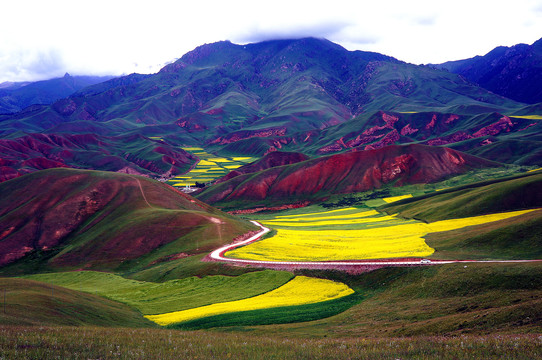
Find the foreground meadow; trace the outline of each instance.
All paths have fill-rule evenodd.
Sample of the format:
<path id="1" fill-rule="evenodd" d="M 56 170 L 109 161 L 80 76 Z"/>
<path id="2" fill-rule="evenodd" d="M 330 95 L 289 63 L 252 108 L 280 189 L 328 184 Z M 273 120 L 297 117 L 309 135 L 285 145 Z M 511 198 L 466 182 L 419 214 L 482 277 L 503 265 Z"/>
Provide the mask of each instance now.
<path id="1" fill-rule="evenodd" d="M 208 276 L 201 278 L 194 277 L 157 283 L 128 279 L 114 274 L 89 271 L 84 271 L 30 275 L 24 278 L 64 287 L 68 289 L 98 295 L 122 303 L 140 312 L 148 319 L 162 326 L 169 326 L 205 318 L 232 315 L 239 318 L 239 313 L 250 314 L 259 310 L 281 313 L 281 309 L 288 307 L 296 309 L 300 306 L 314 305 L 326 307 L 326 303 L 333 303 L 355 292 L 352 289 L 340 282 L 303 276 L 294 277 L 291 272 L 265 270 L 234 277 L 222 276 Z M 316 318 L 324 317 L 330 314 L 323 311 Z M 284 322 L 288 317 L 288 313 L 277 322 Z"/>
<path id="2" fill-rule="evenodd" d="M 504 336 L 498 335 L 445 337 L 360 338 L 331 339 L 292 338 L 285 336 L 261 336 L 244 333 L 190 332 L 160 329 L 101 328 L 91 327 L 34 327 L 0 326 L 0 359 L 9 359 L 193 359 L 446 359 L 536 359 L 542 357 L 542 337 L 535 335 Z"/>

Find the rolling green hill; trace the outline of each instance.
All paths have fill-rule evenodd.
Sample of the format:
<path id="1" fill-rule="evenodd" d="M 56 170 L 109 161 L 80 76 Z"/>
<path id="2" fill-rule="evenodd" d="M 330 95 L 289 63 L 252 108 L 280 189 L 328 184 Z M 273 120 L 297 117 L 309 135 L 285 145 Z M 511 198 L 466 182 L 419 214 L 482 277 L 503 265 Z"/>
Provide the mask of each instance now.
<path id="1" fill-rule="evenodd" d="M 534 172 L 514 178 L 484 182 L 450 189 L 416 198 L 406 199 L 396 204 L 387 205 L 380 208 L 389 213 L 397 213 L 403 217 L 432 221 L 516 210 L 542 208 L 542 174 Z M 538 259 L 542 258 L 542 209 L 513 219 L 442 233 L 429 234 L 426 238 L 428 245 L 436 249 L 434 257 L 438 258 L 471 259 Z"/>
<path id="2" fill-rule="evenodd" d="M 0 324 L 7 325 L 62 326 L 74 326 L 131 327 L 136 328 L 153 327 L 153 323 L 146 320 L 140 312 L 121 303 L 92 294 L 71 290 L 66 288 L 28 279 L 0 278 L 0 286 L 2 298 L 2 306 L 0 310 Z"/>

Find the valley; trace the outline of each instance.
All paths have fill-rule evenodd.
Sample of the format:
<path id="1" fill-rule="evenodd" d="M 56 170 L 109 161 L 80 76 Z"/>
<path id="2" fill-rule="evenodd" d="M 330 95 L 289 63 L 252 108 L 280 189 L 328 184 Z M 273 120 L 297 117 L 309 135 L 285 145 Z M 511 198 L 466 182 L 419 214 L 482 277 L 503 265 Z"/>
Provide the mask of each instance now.
<path id="1" fill-rule="evenodd" d="M 241 45 L 225 41 L 201 45 L 151 75 L 132 74 L 89 85 L 65 97 L 0 115 L 0 334 L 0 358 L 47 358 L 68 356 L 91 358 L 489 358 L 536 358 L 541 354 L 542 293 L 542 107 L 532 83 L 530 95 L 507 96 L 515 85 L 495 92 L 473 80 L 470 66 L 488 65 L 481 60 L 416 66 L 376 52 L 350 51 L 324 38 L 277 39 Z M 503 73 L 487 83 L 493 86 L 499 78 L 511 80 Z M 540 41 L 527 50 L 535 57 Z M 492 63 L 505 62 L 510 52 Z"/>

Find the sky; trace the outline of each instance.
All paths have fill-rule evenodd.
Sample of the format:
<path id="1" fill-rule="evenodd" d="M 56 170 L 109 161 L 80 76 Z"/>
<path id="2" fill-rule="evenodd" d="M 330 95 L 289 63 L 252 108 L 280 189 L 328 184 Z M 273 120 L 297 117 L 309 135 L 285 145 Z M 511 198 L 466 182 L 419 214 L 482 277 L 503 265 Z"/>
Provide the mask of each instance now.
<path id="1" fill-rule="evenodd" d="M 483 55 L 498 46 L 510 46 L 521 43 L 531 44 L 542 37 L 542 0 L 332 0 L 277 0 L 269 1 L 221 0 L 154 0 L 150 1 L 126 0 L 3 0 L 0 15 L 0 81 L 34 81 L 63 76 L 67 72 L 73 75 L 118 75 L 134 73 L 153 73 L 200 45 L 225 40 L 238 44 L 243 44 L 273 39 L 297 38 L 309 36 L 328 39 L 350 50 L 374 51 L 414 64 L 440 63 Z"/>

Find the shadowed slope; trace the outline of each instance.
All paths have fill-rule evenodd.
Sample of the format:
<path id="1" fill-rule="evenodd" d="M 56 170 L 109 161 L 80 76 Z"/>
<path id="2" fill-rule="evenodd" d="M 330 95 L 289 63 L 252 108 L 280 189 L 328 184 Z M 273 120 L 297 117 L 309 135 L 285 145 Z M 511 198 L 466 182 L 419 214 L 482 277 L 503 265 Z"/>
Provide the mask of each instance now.
<path id="1" fill-rule="evenodd" d="M 430 221 L 472 216 L 509 211 L 538 208 L 542 208 L 542 174 L 532 174 L 513 179 L 493 181 L 451 189 L 417 198 L 407 199 L 398 204 L 392 204 L 382 208 L 387 212 L 410 218 L 415 218 Z M 518 217 L 479 226 L 442 233 L 429 234 L 426 238 L 428 245 L 436 249 L 434 257 L 441 258 L 470 259 L 540 259 L 542 255 L 542 209 Z"/>

